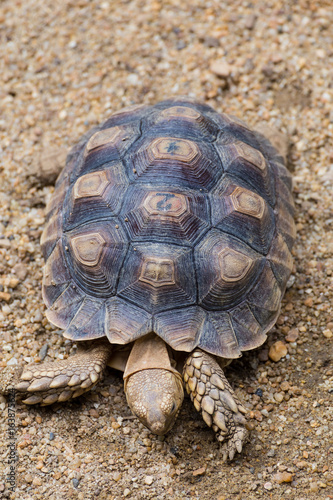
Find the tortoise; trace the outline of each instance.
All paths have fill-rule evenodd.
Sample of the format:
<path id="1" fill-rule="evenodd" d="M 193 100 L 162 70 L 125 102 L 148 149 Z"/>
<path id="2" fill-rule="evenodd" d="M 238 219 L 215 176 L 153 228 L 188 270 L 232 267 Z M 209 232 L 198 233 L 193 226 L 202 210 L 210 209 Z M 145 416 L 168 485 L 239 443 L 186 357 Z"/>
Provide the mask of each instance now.
<path id="1" fill-rule="evenodd" d="M 155 434 L 164 434 L 173 426 L 184 397 L 183 385 L 207 425 L 211 426 L 221 444 L 223 458 L 233 459 L 236 452 L 240 452 L 247 437 L 245 409 L 224 375 L 223 367 L 246 351 L 262 345 L 278 316 L 282 297 L 292 268 L 291 249 L 295 238 L 294 207 L 291 191 L 291 178 L 282 156 L 262 134 L 254 131 L 237 118 L 216 112 L 208 105 L 183 97 L 164 101 L 152 106 L 132 106 L 114 114 L 104 123 L 91 131 L 71 150 L 47 208 L 47 223 L 42 235 L 41 244 L 45 262 L 43 284 L 43 296 L 49 321 L 63 330 L 64 337 L 80 343 L 82 350 L 67 359 L 30 365 L 2 376 L 2 392 L 13 386 L 25 397 L 24 403 L 47 405 L 77 397 L 94 387 L 102 377 L 107 365 L 122 370 L 127 401 L 134 415 Z"/>

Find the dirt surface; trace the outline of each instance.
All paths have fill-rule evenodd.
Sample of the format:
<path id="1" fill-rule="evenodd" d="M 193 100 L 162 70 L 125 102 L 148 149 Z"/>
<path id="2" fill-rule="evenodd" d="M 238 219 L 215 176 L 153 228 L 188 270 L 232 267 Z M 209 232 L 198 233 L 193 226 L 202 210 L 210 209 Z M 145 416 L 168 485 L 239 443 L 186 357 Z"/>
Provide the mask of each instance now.
<path id="1" fill-rule="evenodd" d="M 104 382 L 86 396 L 74 402 L 49 408 L 27 408 L 18 402 L 16 409 L 16 490 L 11 493 L 7 479 L 10 458 L 8 404 L 1 395 L 0 498 L 31 499 L 237 499 L 333 499 L 332 365 L 333 299 L 333 13 L 331 1 L 265 2 L 180 0 L 152 1 L 94 1 L 6 0 L 0 4 L 0 146 L 0 289 L 1 367 L 64 358 L 76 348 L 45 320 L 41 294 L 42 262 L 39 240 L 44 223 L 45 203 L 53 189 L 54 175 L 69 147 L 87 130 L 124 106 L 140 103 L 154 103 L 169 96 L 188 95 L 203 100 L 218 110 L 236 115 L 253 126 L 271 124 L 289 135 L 291 144 L 289 159 L 294 175 L 297 232 L 294 270 L 276 327 L 263 347 L 232 364 L 227 373 L 238 395 L 249 410 L 250 441 L 232 463 L 222 464 L 218 443 L 187 399 L 175 426 L 163 440 L 151 434 L 130 414 L 123 391 L 121 375 L 110 370 Z M 284 356 L 276 363 L 267 356 L 271 345 Z"/>

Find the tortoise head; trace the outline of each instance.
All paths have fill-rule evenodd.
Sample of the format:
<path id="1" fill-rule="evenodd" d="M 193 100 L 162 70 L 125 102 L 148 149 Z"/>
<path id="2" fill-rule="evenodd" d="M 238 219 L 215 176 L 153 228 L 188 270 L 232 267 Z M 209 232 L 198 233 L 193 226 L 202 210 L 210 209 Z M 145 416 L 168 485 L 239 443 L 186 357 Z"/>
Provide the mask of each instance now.
<path id="1" fill-rule="evenodd" d="M 125 390 L 128 403 L 132 411 L 146 427 L 148 427 L 154 434 L 163 435 L 169 431 L 173 425 L 179 412 L 184 396 L 182 379 L 180 374 L 164 369 L 145 369 L 134 373 L 126 379 Z"/>

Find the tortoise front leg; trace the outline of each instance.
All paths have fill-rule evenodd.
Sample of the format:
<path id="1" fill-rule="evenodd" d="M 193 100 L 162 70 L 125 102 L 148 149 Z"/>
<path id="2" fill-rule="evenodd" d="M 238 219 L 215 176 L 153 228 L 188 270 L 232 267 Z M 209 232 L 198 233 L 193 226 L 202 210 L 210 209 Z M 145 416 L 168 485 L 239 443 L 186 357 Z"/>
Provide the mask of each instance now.
<path id="1" fill-rule="evenodd" d="M 246 411 L 235 394 L 224 374 L 223 371 L 213 357 L 204 352 L 199 349 L 195 349 L 191 354 L 185 363 L 183 376 L 184 377 L 185 387 L 191 398 L 197 411 L 201 411 L 203 419 L 208 426 L 212 427 L 216 433 L 218 441 L 223 442 L 222 451 L 224 460 L 228 459 L 232 460 L 236 452 L 240 452 L 248 434 L 245 425 L 246 421 L 243 415 Z"/>
<path id="2" fill-rule="evenodd" d="M 103 342 L 96 345 L 65 360 L 60 360 L 56 362 L 47 362 L 40 364 L 34 364 L 28 365 L 23 369 L 6 369 L 0 373 L 0 393 L 7 393 L 11 386 L 26 398 L 22 401 L 26 404 L 35 404 L 39 403 L 43 406 L 52 404 L 56 402 L 62 402 L 77 397 L 93 388 L 101 378 L 112 353 L 112 348 L 110 344 Z"/>

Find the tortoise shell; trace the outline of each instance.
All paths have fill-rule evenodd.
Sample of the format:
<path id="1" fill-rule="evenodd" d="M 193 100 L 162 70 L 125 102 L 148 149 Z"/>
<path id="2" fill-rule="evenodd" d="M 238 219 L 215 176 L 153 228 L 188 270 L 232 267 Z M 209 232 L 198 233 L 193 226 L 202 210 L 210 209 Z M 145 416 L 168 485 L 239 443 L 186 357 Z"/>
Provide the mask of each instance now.
<path id="1" fill-rule="evenodd" d="M 52 323 L 65 330 L 64 336 L 73 340 L 88 340 L 106 336 L 112 344 L 126 344 L 153 331 L 175 350 L 191 351 L 197 346 L 211 354 L 235 359 L 244 351 L 260 346 L 277 318 L 283 293 L 292 268 L 291 248 L 295 237 L 294 208 L 291 192 L 291 179 L 282 158 L 265 138 L 237 119 L 214 111 L 211 107 L 190 100 L 178 99 L 161 102 L 153 106 L 139 106 L 128 108 L 111 116 L 105 123 L 89 133 L 69 154 L 65 168 L 58 178 L 53 196 L 47 208 L 47 222 L 41 241 L 45 262 L 43 296 L 48 309 L 47 316 Z"/>

